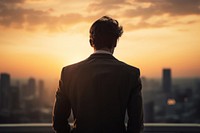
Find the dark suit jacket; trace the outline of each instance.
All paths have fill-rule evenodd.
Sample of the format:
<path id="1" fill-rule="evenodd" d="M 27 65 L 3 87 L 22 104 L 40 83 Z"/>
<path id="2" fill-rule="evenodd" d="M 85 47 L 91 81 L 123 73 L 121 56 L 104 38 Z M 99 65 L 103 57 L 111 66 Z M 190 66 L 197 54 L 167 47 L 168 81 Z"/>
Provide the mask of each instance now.
<path id="1" fill-rule="evenodd" d="M 119 61 L 111 55 L 107 54 L 92 54 L 89 58 L 79 63 L 64 67 L 61 74 L 60 84 L 56 94 L 56 100 L 54 108 L 53 119 L 53 127 L 57 132 L 70 133 L 70 126 L 67 119 L 68 119 L 70 115 L 71 109 L 76 120 L 75 124 L 76 128 L 74 131 L 76 133 L 139 133 L 143 128 L 143 114 L 142 103 L 141 88 L 140 73 L 139 69 Z M 125 115 L 126 110 L 128 113 L 128 117 L 127 130 L 124 123 Z"/>

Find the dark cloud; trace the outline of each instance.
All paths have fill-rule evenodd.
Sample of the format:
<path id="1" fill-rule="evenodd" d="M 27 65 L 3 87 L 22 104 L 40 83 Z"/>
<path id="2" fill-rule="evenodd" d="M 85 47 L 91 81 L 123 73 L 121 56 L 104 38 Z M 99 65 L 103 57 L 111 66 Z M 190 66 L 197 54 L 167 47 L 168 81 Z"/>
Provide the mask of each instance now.
<path id="1" fill-rule="evenodd" d="M 129 1 L 124 0 L 114 1 L 114 0 L 109 2 L 105 0 L 101 0 L 101 1 L 90 4 L 89 8 L 95 11 L 96 12 L 101 11 L 103 10 L 105 15 L 106 14 L 111 10 L 116 10 L 116 14 L 114 15 L 118 15 L 119 18 L 124 18 L 128 21 L 130 21 L 134 18 L 140 17 L 141 19 L 139 23 L 135 24 L 127 24 L 125 25 L 131 29 L 154 28 L 158 28 L 161 27 L 170 26 L 170 22 L 168 21 L 171 21 L 170 17 L 176 19 L 178 19 L 178 17 L 190 15 L 200 15 L 200 0 L 135 0 L 131 2 Z M 148 19 L 151 19 L 156 16 L 159 17 L 160 15 L 160 20 L 153 23 L 149 23 Z M 126 7 L 124 12 L 118 12 L 118 8 L 123 8 Z M 169 19 L 167 20 L 162 19 L 163 15 L 165 15 L 169 17 Z"/>
<path id="2" fill-rule="evenodd" d="M 75 25 L 84 21 L 92 22 L 103 15 L 107 15 L 111 11 L 117 12 L 111 16 L 113 17 L 122 19 L 125 21 L 129 21 L 124 25 L 131 29 L 153 28 L 157 28 L 161 27 L 170 26 L 171 19 L 162 19 L 163 15 L 167 15 L 169 17 L 173 17 L 175 18 L 180 16 L 193 15 L 200 15 L 200 0 L 135 0 L 131 2 L 126 0 L 105 0 L 95 1 L 89 4 L 87 10 L 90 15 L 84 17 L 81 13 L 69 13 L 61 15 L 56 15 L 58 16 L 52 15 L 55 9 L 50 8 L 46 10 L 40 10 L 29 8 L 25 8 L 23 4 L 29 0 L 0 0 L 0 27 L 8 27 L 26 29 L 31 29 L 33 30 L 38 28 L 45 28 L 51 31 L 62 29 L 62 27 L 67 28 L 71 26 Z M 131 23 L 133 19 L 138 17 L 142 19 L 136 24 Z M 158 21 L 150 22 L 149 20 L 156 16 L 160 17 Z M 191 21 L 185 24 L 191 24 L 197 21 L 193 20 L 189 20 Z M 119 9 L 123 9 L 123 12 L 119 12 L 118 13 Z M 142 5 L 147 4 L 147 7 Z"/>
<path id="3" fill-rule="evenodd" d="M 75 13 L 71 13 L 58 16 L 55 16 L 51 15 L 51 12 L 53 12 L 53 9 L 51 8 L 45 11 L 46 10 L 43 10 L 27 9 L 17 5 L 20 3 L 26 2 L 23 0 L 7 0 L 5 1 L 0 1 L 0 25 L 4 27 L 10 27 L 35 30 L 38 27 L 43 27 L 51 31 L 60 29 L 60 27 L 65 26 L 65 27 L 77 24 L 83 20 L 83 17 L 79 14 Z"/>
<path id="4" fill-rule="evenodd" d="M 117 12 L 119 8 L 123 8 L 124 6 L 129 5 L 129 9 L 126 10 L 124 15 L 133 16 L 131 17 L 139 16 L 146 17 L 150 17 L 154 15 L 169 14 L 173 16 L 176 15 L 186 15 L 195 14 L 199 15 L 200 13 L 200 0 L 134 0 L 133 2 L 129 2 L 126 0 L 102 0 L 91 3 L 88 8 L 89 9 L 95 11 L 105 10 L 104 11 L 116 10 L 116 13 L 120 13 L 118 12 Z M 143 7 L 142 4 L 147 4 L 147 3 L 151 6 L 146 7 Z"/>
<path id="5" fill-rule="evenodd" d="M 178 17 L 190 15 L 200 15 L 200 1 L 198 0 L 150 0 L 152 1 L 146 0 L 138 0 L 135 2 L 144 3 L 142 4 L 147 3 L 151 6 L 145 7 L 143 7 L 141 6 L 135 9 L 127 9 L 124 14 L 124 16 L 127 16 L 127 18 L 136 17 L 140 17 L 142 18 L 140 23 L 129 28 L 134 29 L 149 28 L 164 27 L 173 25 L 173 24 L 169 22 L 173 20 L 169 17 L 176 19 L 172 21 L 178 21 L 173 23 L 180 24 L 184 24 L 180 22 L 179 21 Z M 146 21 L 156 16 L 160 16 L 160 22 L 149 23 Z M 166 15 L 170 18 L 167 20 L 162 18 L 164 16 L 162 15 Z M 184 23 L 186 24 L 192 24 L 191 21 L 189 22 Z"/>
<path id="6" fill-rule="evenodd" d="M 24 3 L 26 1 L 24 0 L 0 0 L 0 3 L 7 4 L 11 4 Z"/>
<path id="7" fill-rule="evenodd" d="M 135 2 L 142 3 L 148 3 L 151 5 L 148 7 L 139 7 L 135 9 L 128 9 L 123 15 L 131 17 L 140 16 L 144 18 L 149 18 L 153 16 L 158 15 L 169 14 L 170 16 L 174 16 L 191 15 L 200 15 L 200 0 L 149 0 L 138 0 Z"/>

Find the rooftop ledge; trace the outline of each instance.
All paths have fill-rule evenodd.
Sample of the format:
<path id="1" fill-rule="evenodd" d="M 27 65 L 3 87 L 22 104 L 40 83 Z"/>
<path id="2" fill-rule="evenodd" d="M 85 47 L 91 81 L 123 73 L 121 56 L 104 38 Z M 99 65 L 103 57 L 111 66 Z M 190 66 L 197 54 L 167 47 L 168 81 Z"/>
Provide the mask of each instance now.
<path id="1" fill-rule="evenodd" d="M 177 123 L 145 123 L 144 126 L 144 133 L 192 133 L 200 133 L 200 124 L 182 123 L 181 124 Z M 21 123 L 19 124 L 0 124 L 0 133 L 53 133 L 52 126 L 52 124 L 50 123 Z"/>

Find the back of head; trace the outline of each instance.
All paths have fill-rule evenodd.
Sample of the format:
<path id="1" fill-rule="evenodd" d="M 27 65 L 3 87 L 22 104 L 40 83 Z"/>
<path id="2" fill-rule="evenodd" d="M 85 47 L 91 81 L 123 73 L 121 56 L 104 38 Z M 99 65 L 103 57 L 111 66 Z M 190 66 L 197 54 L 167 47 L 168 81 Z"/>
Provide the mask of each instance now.
<path id="1" fill-rule="evenodd" d="M 104 48 L 108 48 L 110 49 L 114 47 L 116 47 L 116 45 L 118 38 L 122 35 L 123 31 L 123 30 L 122 26 L 119 26 L 118 21 L 111 18 L 107 16 L 103 16 L 103 17 L 99 19 L 93 23 L 90 29 L 90 44 L 93 45 L 94 45 L 95 49 L 99 50 L 100 49 Z"/>

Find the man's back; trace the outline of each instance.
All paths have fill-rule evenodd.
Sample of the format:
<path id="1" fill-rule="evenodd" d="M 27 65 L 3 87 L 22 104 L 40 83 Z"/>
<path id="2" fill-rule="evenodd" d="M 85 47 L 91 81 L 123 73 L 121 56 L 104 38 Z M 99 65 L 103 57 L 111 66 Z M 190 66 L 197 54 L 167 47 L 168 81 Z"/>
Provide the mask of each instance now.
<path id="1" fill-rule="evenodd" d="M 87 59 L 83 61 L 63 68 L 62 71 L 58 89 L 56 93 L 56 100 L 53 115 L 53 128 L 58 133 L 70 133 L 70 126 L 68 122 L 68 119 L 72 110 L 75 120 L 74 119 L 73 133 L 140 133 L 143 128 L 143 116 L 142 103 L 141 88 L 140 73 L 139 69 L 121 62 L 116 59 L 112 55 L 117 44 L 118 38 L 123 34 L 123 27 L 119 25 L 118 21 L 104 15 L 103 17 L 94 22 L 89 30 L 90 34 L 89 42 L 91 47 L 94 49 L 94 53 Z M 126 110 L 128 115 L 128 122 L 126 127 L 124 122 Z"/>
<path id="2" fill-rule="evenodd" d="M 141 88 L 140 82 L 138 81 L 139 77 L 139 70 L 126 64 L 121 62 L 116 59 L 111 55 L 107 54 L 93 54 L 87 59 L 79 63 L 65 67 L 62 75 L 63 89 L 65 96 L 69 98 L 69 103 L 73 111 L 74 116 L 76 120 L 76 129 L 75 129 L 77 133 L 122 133 L 126 132 L 126 130 L 124 122 L 125 114 L 127 106 L 130 106 L 130 108 L 135 114 L 132 119 L 141 119 L 141 111 L 133 108 L 138 108 L 137 106 L 141 99 L 134 98 L 136 100 L 131 102 L 132 96 L 137 95 Z M 136 128 L 140 129 L 142 122 L 140 121 L 137 123 L 132 123 L 130 128 Z M 130 104 L 136 104 L 134 105 L 128 105 Z"/>

